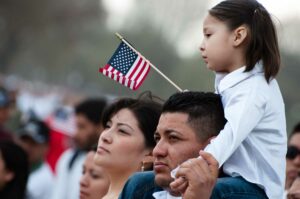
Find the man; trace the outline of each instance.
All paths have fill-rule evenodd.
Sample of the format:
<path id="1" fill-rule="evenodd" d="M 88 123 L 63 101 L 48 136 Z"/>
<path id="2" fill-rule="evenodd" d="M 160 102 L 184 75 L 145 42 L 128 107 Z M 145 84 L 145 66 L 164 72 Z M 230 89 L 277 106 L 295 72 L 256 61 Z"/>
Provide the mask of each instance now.
<path id="1" fill-rule="evenodd" d="M 297 177 L 299 172 L 300 172 L 300 123 L 299 123 L 297 124 L 296 124 L 291 134 L 290 135 L 288 145 L 288 149 L 286 157 L 286 181 L 285 190 L 288 190 L 291 186 L 293 182 L 296 178 Z"/>
<path id="2" fill-rule="evenodd" d="M 30 169 L 30 173 L 29 178 L 27 185 L 27 199 L 48 199 L 52 192 L 54 176 L 49 165 L 45 160 L 48 151 L 50 134 L 49 136 L 49 129 L 45 123 L 36 119 L 27 121 L 21 129 L 18 134 L 19 138 L 19 142 L 23 149 L 27 152 L 29 160 Z"/>
<path id="3" fill-rule="evenodd" d="M 218 175 L 218 165 L 216 160 L 209 154 L 201 151 L 200 154 L 202 158 L 195 158 L 199 156 L 199 151 L 203 149 L 223 128 L 226 122 L 221 101 L 220 96 L 212 93 L 190 92 L 181 92 L 173 95 L 165 102 L 159 122 L 154 137 L 157 143 L 153 151 L 153 155 L 155 159 L 154 164 L 154 172 L 149 172 L 139 173 L 131 177 L 125 186 L 120 196 L 121 199 L 147 199 L 152 198 L 161 199 L 174 198 L 181 195 L 185 198 L 209 198 L 211 192 Z M 171 171 L 180 164 L 182 165 L 176 174 L 179 176 L 183 176 L 183 180 L 187 182 L 187 189 L 182 193 L 174 193 L 170 187 L 170 185 L 174 179 L 170 175 Z"/>
<path id="4" fill-rule="evenodd" d="M 82 167 L 86 154 L 92 147 L 97 145 L 98 140 L 99 136 L 103 129 L 102 124 L 101 126 L 102 113 L 106 105 L 106 101 L 102 99 L 88 99 L 79 104 L 75 108 L 75 116 L 76 130 L 75 134 L 73 138 L 75 146 L 63 153 L 58 162 L 56 168 L 57 173 L 55 186 L 53 194 L 51 199 L 79 199 L 79 183 L 82 172 Z"/>

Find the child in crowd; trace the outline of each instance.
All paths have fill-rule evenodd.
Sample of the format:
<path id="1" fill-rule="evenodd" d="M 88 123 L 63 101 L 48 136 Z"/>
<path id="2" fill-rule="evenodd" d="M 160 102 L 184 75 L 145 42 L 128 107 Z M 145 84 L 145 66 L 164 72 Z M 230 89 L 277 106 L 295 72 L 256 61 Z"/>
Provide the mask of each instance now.
<path id="1" fill-rule="evenodd" d="M 208 68 L 216 73 L 215 88 L 217 93 L 221 95 L 227 123 L 221 133 L 204 149 L 215 157 L 227 177 L 219 178 L 210 198 L 222 198 L 226 196 L 230 198 L 242 198 L 246 195 L 253 198 L 283 198 L 285 177 L 285 157 L 287 146 L 285 113 L 283 99 L 275 77 L 280 69 L 280 56 L 276 32 L 275 28 L 269 13 L 257 0 L 228 0 L 220 3 L 210 9 L 203 26 L 204 39 L 200 47 L 201 54 Z M 184 182 L 177 177 L 173 188 Z M 239 183 L 242 178 L 245 183 Z"/>

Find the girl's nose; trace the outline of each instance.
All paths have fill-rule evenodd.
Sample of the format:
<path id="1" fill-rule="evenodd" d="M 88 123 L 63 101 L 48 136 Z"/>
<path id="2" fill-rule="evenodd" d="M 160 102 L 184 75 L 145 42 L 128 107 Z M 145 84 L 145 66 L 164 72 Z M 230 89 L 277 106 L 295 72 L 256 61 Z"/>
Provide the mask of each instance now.
<path id="1" fill-rule="evenodd" d="M 204 41 L 202 41 L 199 47 L 199 49 L 200 51 L 204 51 L 205 50 Z"/>

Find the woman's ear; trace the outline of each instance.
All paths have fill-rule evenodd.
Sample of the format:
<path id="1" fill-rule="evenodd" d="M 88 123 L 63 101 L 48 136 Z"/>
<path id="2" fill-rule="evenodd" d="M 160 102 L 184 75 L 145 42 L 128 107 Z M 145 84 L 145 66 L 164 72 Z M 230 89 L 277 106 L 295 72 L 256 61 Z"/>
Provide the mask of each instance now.
<path id="1" fill-rule="evenodd" d="M 248 28 L 246 26 L 242 25 L 243 26 L 240 26 L 234 30 L 234 39 L 233 43 L 234 47 L 238 47 L 239 46 L 246 41 L 248 34 Z"/>
<path id="2" fill-rule="evenodd" d="M 149 152 L 143 157 L 141 170 L 143 171 L 152 170 L 153 168 L 154 157 L 152 155 L 152 150 Z"/>

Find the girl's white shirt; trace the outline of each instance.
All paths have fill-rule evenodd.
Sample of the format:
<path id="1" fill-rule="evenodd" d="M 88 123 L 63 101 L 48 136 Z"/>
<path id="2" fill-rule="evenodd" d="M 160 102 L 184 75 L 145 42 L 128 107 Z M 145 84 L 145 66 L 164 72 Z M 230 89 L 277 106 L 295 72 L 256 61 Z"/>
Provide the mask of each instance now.
<path id="1" fill-rule="evenodd" d="M 256 184 L 265 190 L 268 198 L 283 198 L 284 193 L 285 173 L 285 157 L 287 145 L 286 122 L 284 104 L 280 90 L 276 80 L 272 79 L 268 84 L 265 79 L 262 65 L 259 61 L 251 71 L 245 72 L 245 67 L 242 67 L 228 74 L 216 73 L 215 89 L 217 93 L 221 95 L 225 115 L 227 122 L 224 128 L 220 133 L 204 150 L 212 154 L 223 168 L 225 173 L 231 176 L 241 176 L 248 181 Z"/>

